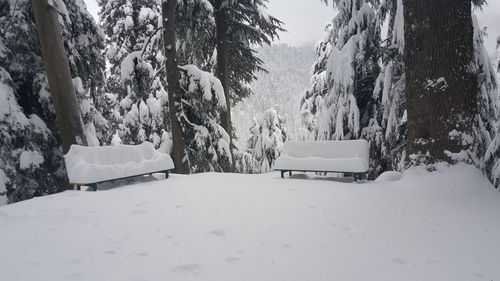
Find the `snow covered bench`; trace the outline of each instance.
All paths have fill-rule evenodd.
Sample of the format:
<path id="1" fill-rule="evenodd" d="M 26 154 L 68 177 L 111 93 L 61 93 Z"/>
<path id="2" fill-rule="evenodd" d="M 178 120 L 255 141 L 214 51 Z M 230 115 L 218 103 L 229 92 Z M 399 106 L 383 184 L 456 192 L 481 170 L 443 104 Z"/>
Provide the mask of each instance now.
<path id="1" fill-rule="evenodd" d="M 282 155 L 276 160 L 274 170 L 280 171 L 282 179 L 287 171 L 291 177 L 292 171 L 311 172 L 325 172 L 340 173 L 346 176 L 354 176 L 354 180 L 362 179 L 366 177 L 369 167 L 369 143 L 365 140 L 348 140 L 344 141 L 319 141 L 305 142 L 289 141 L 284 143 Z"/>
<path id="2" fill-rule="evenodd" d="M 174 170 L 174 165 L 170 156 L 156 151 L 151 143 L 145 141 L 142 145 L 124 145 L 97 147 L 88 147 L 77 145 L 72 145 L 69 151 L 64 157 L 70 184 L 75 185 L 79 190 L 82 185 L 93 187 L 94 192 L 97 188 L 97 184 L 108 181 L 128 178 L 155 173 L 164 173 L 168 179 L 169 171 Z"/>

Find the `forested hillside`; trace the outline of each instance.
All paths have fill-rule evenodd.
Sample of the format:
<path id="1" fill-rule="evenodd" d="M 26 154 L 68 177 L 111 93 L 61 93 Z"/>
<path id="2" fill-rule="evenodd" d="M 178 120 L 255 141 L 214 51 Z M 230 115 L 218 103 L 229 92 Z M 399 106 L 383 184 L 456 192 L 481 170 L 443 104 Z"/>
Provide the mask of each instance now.
<path id="1" fill-rule="evenodd" d="M 272 109 L 276 110 L 277 114 L 283 118 L 284 123 L 289 139 L 296 139 L 300 125 L 300 117 L 299 112 L 301 96 L 304 90 L 308 87 L 311 73 L 311 65 L 314 59 L 314 45 L 306 45 L 299 47 L 291 46 L 284 44 L 266 46 L 258 49 L 258 56 L 264 63 L 263 67 L 268 71 L 257 72 L 257 78 L 251 85 L 254 94 L 247 98 L 234 109 L 235 120 L 235 125 L 239 138 L 237 143 L 241 146 L 245 146 L 250 134 L 249 130 L 252 125 L 253 118 L 259 119 L 268 109 Z"/>

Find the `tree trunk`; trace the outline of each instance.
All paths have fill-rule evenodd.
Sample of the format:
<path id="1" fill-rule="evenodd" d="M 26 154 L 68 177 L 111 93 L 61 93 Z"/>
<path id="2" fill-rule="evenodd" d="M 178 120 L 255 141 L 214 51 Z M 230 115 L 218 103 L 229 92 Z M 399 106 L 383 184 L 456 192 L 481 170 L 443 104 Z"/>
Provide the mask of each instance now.
<path id="1" fill-rule="evenodd" d="M 233 147 L 232 124 L 231 115 L 231 103 L 229 87 L 229 80 L 227 50 L 227 28 L 226 17 L 227 9 L 222 6 L 224 0 L 215 0 L 214 12 L 216 28 L 216 39 L 217 61 L 216 76 L 221 82 L 225 93 L 226 103 L 226 108 L 221 114 L 221 125 L 229 135 L 230 141 L 230 162 L 226 163 L 221 163 L 224 172 L 232 172 L 233 170 L 232 166 L 233 160 L 233 155 L 232 151 Z"/>
<path id="2" fill-rule="evenodd" d="M 181 123 L 178 116 L 182 113 L 182 100 L 180 92 L 181 90 L 179 82 L 180 78 L 180 74 L 176 60 L 176 35 L 175 31 L 176 27 L 176 10 L 177 0 L 164 0 L 162 4 L 163 32 L 164 46 L 166 61 L 166 68 L 168 87 L 169 107 L 172 132 L 173 151 L 172 156 L 175 167 L 175 172 L 181 174 L 190 174 L 190 169 L 186 157 L 185 150 L 186 146 Z"/>
<path id="3" fill-rule="evenodd" d="M 47 0 L 32 0 L 32 8 L 36 23 L 45 69 L 47 76 L 61 138 L 63 153 L 67 153 L 72 144 L 76 144 L 87 145 L 77 99 L 75 93 L 67 54 L 63 44 L 61 28 L 58 19 L 59 15 L 55 8 L 48 4 Z"/>
<path id="4" fill-rule="evenodd" d="M 451 153 L 456 153 L 470 148 L 471 144 L 468 140 L 472 134 L 476 110 L 476 79 L 471 67 L 473 60 L 473 30 L 470 0 L 404 0 L 405 64 L 408 125 L 408 139 L 407 150 L 410 160 L 417 159 L 430 164 L 441 161 L 445 161 L 451 163 L 455 162 Z M 412 158 L 419 155 L 424 157 Z"/>

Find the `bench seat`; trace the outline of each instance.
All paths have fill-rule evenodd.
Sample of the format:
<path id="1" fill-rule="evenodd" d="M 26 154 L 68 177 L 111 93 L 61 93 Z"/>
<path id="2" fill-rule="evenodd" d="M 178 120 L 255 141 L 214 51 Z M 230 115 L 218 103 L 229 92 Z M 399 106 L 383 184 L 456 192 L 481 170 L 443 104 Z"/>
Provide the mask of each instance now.
<path id="1" fill-rule="evenodd" d="M 96 184 L 108 181 L 161 172 L 168 176 L 168 172 L 174 169 L 173 161 L 169 155 L 156 151 L 151 143 L 145 142 L 139 145 L 125 145 L 94 147 L 88 147 L 77 145 L 72 145 L 69 151 L 64 157 L 69 180 L 70 184 L 78 186 L 85 185 L 91 186 L 96 190 Z"/>
<path id="2" fill-rule="evenodd" d="M 349 140 L 345 141 L 319 141 L 303 142 L 291 141 L 284 143 L 282 155 L 275 162 L 274 170 L 280 171 L 283 178 L 285 172 L 299 171 L 308 172 L 330 172 L 354 175 L 355 179 L 361 178 L 365 176 L 369 169 L 369 143 L 365 140 Z"/>

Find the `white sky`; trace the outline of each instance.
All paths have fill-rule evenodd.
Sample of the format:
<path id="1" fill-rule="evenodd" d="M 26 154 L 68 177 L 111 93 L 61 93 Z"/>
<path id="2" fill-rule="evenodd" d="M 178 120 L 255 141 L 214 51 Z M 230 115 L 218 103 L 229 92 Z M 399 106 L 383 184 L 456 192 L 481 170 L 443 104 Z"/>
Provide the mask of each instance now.
<path id="1" fill-rule="evenodd" d="M 268 5 L 269 13 L 284 22 L 288 32 L 280 35 L 281 42 L 296 46 L 315 42 L 320 38 L 325 24 L 332 19 L 334 11 L 331 7 L 326 7 L 321 0 L 270 0 Z M 496 38 L 500 36 L 500 0 L 488 0 L 489 4 L 483 8 L 483 12 L 478 11 L 478 14 L 481 26 L 488 26 L 488 32 L 489 36 L 486 40 L 486 46 L 490 54 L 495 49 L 496 43 Z M 98 8 L 95 0 L 84 0 L 87 4 L 89 10 L 97 19 L 97 14 Z"/>

